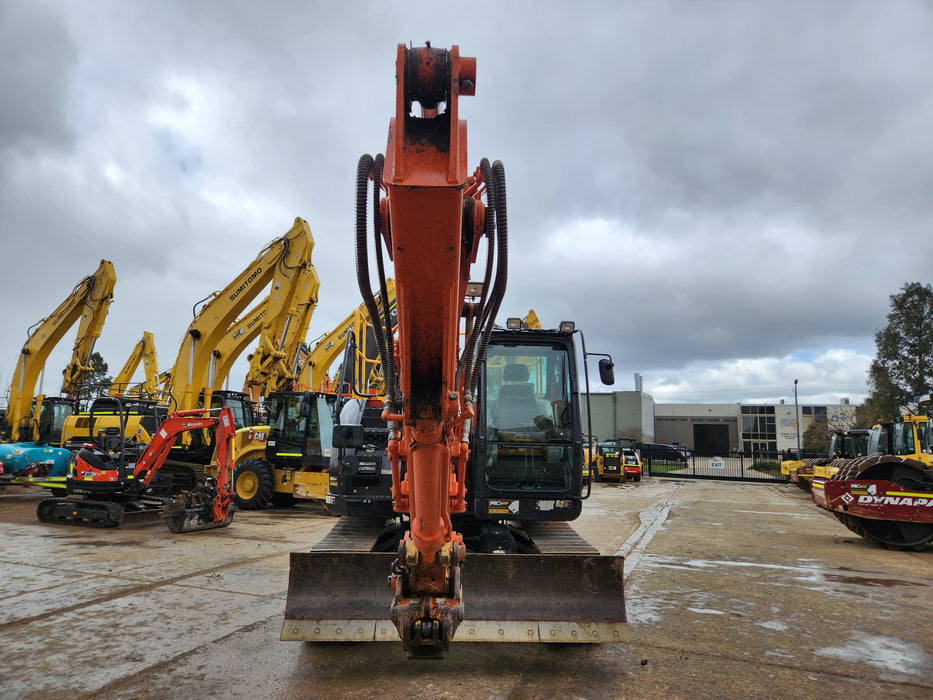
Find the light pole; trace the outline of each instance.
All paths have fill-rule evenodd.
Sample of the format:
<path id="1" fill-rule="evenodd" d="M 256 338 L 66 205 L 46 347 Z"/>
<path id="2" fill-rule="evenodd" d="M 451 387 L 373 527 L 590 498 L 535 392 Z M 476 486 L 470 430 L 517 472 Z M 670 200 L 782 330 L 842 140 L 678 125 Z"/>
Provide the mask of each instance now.
<path id="1" fill-rule="evenodd" d="M 800 424 L 797 387 L 799 381 L 795 378 L 794 383 L 795 405 L 796 423 L 795 421 L 797 436 L 797 459 L 801 459 L 801 447 Z"/>

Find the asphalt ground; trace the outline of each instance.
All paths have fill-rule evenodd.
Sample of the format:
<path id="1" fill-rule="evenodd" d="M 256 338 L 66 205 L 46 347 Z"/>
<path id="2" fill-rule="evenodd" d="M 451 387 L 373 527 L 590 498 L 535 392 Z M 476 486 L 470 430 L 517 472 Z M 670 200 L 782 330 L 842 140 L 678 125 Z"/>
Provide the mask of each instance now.
<path id="1" fill-rule="evenodd" d="M 229 528 L 174 536 L 160 524 L 139 529 L 101 530 L 38 523 L 34 509 L 44 492 L 12 487 L 0 492 L 0 659 L 0 698 L 491 698 L 933 698 L 933 546 L 916 553 L 880 549 L 856 537 L 794 485 L 644 478 L 639 484 L 597 484 L 574 528 L 604 554 L 624 554 L 630 640 L 625 644 L 575 645 L 456 643 L 443 661 L 408 661 L 399 643 L 313 643 L 279 641 L 287 587 L 289 551 L 308 551 L 336 522 L 317 504 L 238 514 Z M 464 598 L 469 601 L 469 578 L 464 570 Z"/>

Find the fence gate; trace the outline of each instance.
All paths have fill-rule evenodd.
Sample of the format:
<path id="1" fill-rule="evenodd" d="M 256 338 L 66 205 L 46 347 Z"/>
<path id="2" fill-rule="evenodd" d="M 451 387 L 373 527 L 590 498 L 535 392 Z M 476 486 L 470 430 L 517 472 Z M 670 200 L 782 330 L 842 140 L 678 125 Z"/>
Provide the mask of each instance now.
<path id="1" fill-rule="evenodd" d="M 646 476 L 665 477 L 764 482 L 788 482 L 787 477 L 783 476 L 780 469 L 781 455 L 774 453 L 757 453 L 752 456 L 740 455 L 701 455 L 693 454 L 684 461 L 652 459 L 650 455 L 643 459 L 643 471 Z"/>

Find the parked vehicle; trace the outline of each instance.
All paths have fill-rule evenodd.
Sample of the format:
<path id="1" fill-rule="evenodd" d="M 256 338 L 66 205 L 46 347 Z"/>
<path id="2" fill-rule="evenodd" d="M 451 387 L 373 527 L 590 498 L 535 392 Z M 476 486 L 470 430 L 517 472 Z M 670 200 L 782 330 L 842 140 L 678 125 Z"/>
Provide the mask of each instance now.
<path id="1" fill-rule="evenodd" d="M 641 481 L 642 471 L 642 464 L 636 451 L 632 448 L 622 448 L 621 452 L 622 462 L 622 469 L 623 481 L 631 479 L 636 482 Z"/>
<path id="2" fill-rule="evenodd" d="M 685 464 L 687 463 L 689 454 L 686 450 L 670 444 L 642 443 L 639 447 L 639 454 L 642 462 L 679 462 Z"/>

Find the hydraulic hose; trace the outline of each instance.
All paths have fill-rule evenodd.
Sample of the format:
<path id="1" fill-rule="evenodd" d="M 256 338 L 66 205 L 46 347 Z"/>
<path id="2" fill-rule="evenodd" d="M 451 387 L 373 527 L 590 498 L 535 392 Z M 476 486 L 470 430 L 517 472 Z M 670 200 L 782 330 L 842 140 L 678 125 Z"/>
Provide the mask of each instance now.
<path id="1" fill-rule="evenodd" d="M 457 386 L 461 386 L 461 377 L 465 372 L 466 376 L 463 385 L 466 393 L 470 394 L 479 337 L 485 325 L 487 299 L 490 288 L 496 251 L 494 192 L 495 185 L 491 177 L 491 172 L 488 159 L 482 158 L 480 168 L 486 188 L 486 194 L 487 206 L 485 210 L 484 229 L 483 235 L 487 240 L 487 247 L 485 271 L 481 294 L 475 310 L 475 319 L 470 336 L 465 344 L 465 352 L 458 369 Z"/>
<path id="2" fill-rule="evenodd" d="M 367 237 L 367 215 L 368 185 L 374 166 L 374 160 L 368 153 L 359 158 L 356 182 L 356 201 L 355 244 L 357 277 L 359 290 L 373 323 L 373 329 L 383 368 L 386 375 L 386 402 L 391 407 L 395 407 L 394 374 L 391 364 L 393 359 L 390 354 L 382 324 L 378 321 L 380 316 L 370 284 Z M 389 383 L 389 372 L 393 377 L 393 382 Z"/>
<path id="3" fill-rule="evenodd" d="M 395 380 L 396 370 L 394 356 L 392 323 L 383 255 L 382 234 L 381 228 L 382 220 L 380 202 L 381 182 L 385 159 L 384 154 L 377 154 L 374 160 L 373 173 L 374 190 L 373 197 L 374 245 L 376 256 L 378 280 L 380 285 L 380 297 L 382 301 L 382 314 L 381 321 L 385 324 L 380 351 L 387 399 L 393 410 L 397 408 L 395 400 Z M 374 328 L 379 325 L 380 317 L 372 316 Z"/>
<path id="4" fill-rule="evenodd" d="M 484 326 L 474 364 L 474 369 L 471 373 L 472 379 L 470 390 L 471 394 L 475 394 L 478 388 L 479 374 L 475 365 L 485 354 L 492 331 L 495 319 L 504 296 L 508 275 L 508 233 L 506 188 L 504 167 L 501 161 L 496 160 L 491 168 L 494 185 L 494 201 L 496 224 L 496 236 L 498 253 L 495 280 L 490 296 L 489 305 L 486 311 L 486 322 Z"/>

